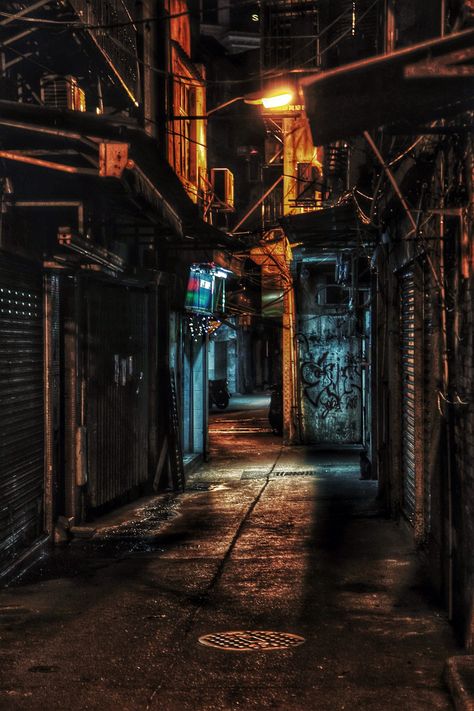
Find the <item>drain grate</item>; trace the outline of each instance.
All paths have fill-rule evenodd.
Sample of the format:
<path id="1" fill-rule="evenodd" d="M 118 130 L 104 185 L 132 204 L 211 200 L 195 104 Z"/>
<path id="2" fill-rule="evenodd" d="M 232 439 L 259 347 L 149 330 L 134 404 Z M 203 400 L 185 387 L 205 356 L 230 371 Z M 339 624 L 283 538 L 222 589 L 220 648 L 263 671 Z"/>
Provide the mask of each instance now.
<path id="1" fill-rule="evenodd" d="M 265 470 L 244 470 L 242 474 L 241 479 L 261 479 L 259 478 L 265 479 L 267 476 L 267 471 Z"/>
<path id="2" fill-rule="evenodd" d="M 295 647 L 304 643 L 305 639 L 298 635 L 290 633 L 270 631 L 247 631 L 235 631 L 209 634 L 199 637 L 199 643 L 203 645 L 226 651 L 234 651 L 238 652 L 253 651 L 266 651 L 281 650 Z"/>
<path id="3" fill-rule="evenodd" d="M 272 472 L 269 476 L 270 479 L 284 477 L 298 477 L 321 476 L 321 472 L 316 470 L 279 470 Z M 262 470 L 244 470 L 240 479 L 265 479 L 268 475 L 266 471 Z"/>
<path id="4" fill-rule="evenodd" d="M 272 477 L 277 477 L 298 476 L 314 476 L 320 474 L 320 472 L 313 470 L 284 470 L 280 471 L 275 471 L 272 473 Z"/>

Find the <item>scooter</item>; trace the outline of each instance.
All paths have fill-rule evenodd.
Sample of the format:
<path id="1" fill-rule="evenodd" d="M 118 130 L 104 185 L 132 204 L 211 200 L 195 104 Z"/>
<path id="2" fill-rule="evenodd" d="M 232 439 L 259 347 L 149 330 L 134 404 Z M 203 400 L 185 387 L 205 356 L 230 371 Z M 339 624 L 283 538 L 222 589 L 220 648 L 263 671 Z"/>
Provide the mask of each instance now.
<path id="1" fill-rule="evenodd" d="M 229 403 L 230 395 L 227 386 L 227 379 L 218 379 L 216 380 L 209 380 L 209 405 L 210 409 L 214 405 L 220 409 L 226 409 Z"/>

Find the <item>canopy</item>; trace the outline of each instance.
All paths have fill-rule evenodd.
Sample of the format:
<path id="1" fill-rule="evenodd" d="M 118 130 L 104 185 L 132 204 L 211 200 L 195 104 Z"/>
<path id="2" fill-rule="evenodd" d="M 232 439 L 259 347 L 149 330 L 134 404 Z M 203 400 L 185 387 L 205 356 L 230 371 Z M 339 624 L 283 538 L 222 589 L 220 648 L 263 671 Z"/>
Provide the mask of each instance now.
<path id="1" fill-rule="evenodd" d="M 322 145 L 353 136 L 383 125 L 401 123 L 409 128 L 440 117 L 453 115 L 474 108 L 474 28 L 409 47 L 392 53 L 343 66 L 337 69 L 314 74 L 300 81 L 304 93 L 306 112 L 308 116 L 315 145 Z"/>

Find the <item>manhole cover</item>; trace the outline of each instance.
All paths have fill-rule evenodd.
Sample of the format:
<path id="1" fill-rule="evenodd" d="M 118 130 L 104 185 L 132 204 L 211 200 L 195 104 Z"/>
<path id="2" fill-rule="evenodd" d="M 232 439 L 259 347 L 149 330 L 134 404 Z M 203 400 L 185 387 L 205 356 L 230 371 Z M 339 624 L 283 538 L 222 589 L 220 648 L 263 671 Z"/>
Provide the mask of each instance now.
<path id="1" fill-rule="evenodd" d="M 266 651 L 287 649 L 301 645 L 305 642 L 304 638 L 295 634 L 289 633 L 270 631 L 247 631 L 236 631 L 217 633 L 205 635 L 199 638 L 199 643 L 206 646 L 228 651 Z"/>

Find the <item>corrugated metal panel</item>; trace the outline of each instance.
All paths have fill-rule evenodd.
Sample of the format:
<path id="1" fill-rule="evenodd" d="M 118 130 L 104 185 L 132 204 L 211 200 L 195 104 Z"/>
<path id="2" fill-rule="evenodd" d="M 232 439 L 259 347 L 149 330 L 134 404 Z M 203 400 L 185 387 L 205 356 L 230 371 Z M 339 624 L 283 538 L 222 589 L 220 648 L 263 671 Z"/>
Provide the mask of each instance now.
<path id="1" fill-rule="evenodd" d="M 423 438 L 425 443 L 432 443 L 433 422 L 436 405 L 436 390 L 434 382 L 436 366 L 434 349 L 435 316 L 433 304 L 434 292 L 432 275 L 427 263 L 424 268 L 423 327 L 423 367 L 424 379 Z M 431 466 L 432 454 L 431 450 L 424 455 L 423 468 L 424 506 L 424 532 L 425 536 L 430 532 L 431 526 Z"/>
<path id="2" fill-rule="evenodd" d="M 410 521 L 414 524 L 416 505 L 416 479 L 415 450 L 416 446 L 415 427 L 415 380 L 416 376 L 415 361 L 415 335 L 416 329 L 415 316 L 415 280 L 413 271 L 408 271 L 402 276 L 400 295 L 401 299 L 400 340 L 401 354 L 402 388 L 401 408 L 402 412 L 402 461 L 403 483 L 403 508 Z"/>
<path id="3" fill-rule="evenodd" d="M 0 439 L 0 568 L 5 568 L 40 536 L 43 530 L 44 440 L 43 315 L 42 290 L 42 276 L 38 271 L 30 270 L 26 264 L 0 255 L 0 416 L 1 420 Z"/>
<path id="4" fill-rule="evenodd" d="M 89 504 L 93 509 L 113 501 L 148 480 L 148 295 L 141 290 L 105 284 L 89 283 L 86 289 L 87 299 L 87 395 L 86 399 L 88 440 Z"/>

